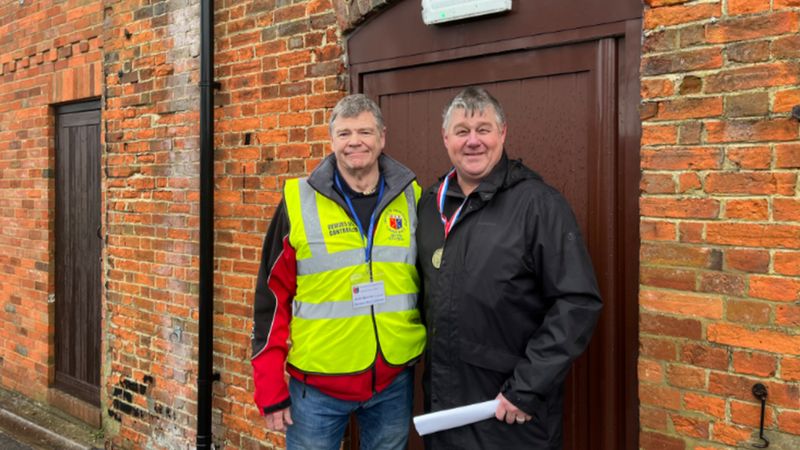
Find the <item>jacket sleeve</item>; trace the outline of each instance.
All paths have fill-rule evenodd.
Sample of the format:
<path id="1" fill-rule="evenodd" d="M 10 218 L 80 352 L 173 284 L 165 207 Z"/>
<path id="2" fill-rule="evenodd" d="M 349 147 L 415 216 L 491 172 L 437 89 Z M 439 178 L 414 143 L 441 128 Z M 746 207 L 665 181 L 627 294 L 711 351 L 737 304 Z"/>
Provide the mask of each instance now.
<path id="1" fill-rule="evenodd" d="M 251 364 L 253 368 L 255 391 L 254 400 L 262 415 L 291 406 L 285 375 L 285 364 L 288 351 L 289 324 L 291 317 L 291 304 L 296 292 L 296 258 L 294 249 L 289 245 L 289 222 L 284 200 L 282 201 L 276 211 L 264 240 L 254 302 Z"/>
<path id="2" fill-rule="evenodd" d="M 504 385 L 502 391 L 504 396 L 517 407 L 529 413 L 536 411 L 548 393 L 561 386 L 572 363 L 585 349 L 593 332 L 602 307 L 600 295 L 590 257 L 584 243 L 574 215 L 565 199 L 558 193 L 552 192 L 541 196 L 535 203 L 528 218 L 532 222 L 528 228 L 533 235 L 530 248 L 534 273 L 543 299 L 548 306 L 543 321 L 528 341 L 524 356 Z"/>

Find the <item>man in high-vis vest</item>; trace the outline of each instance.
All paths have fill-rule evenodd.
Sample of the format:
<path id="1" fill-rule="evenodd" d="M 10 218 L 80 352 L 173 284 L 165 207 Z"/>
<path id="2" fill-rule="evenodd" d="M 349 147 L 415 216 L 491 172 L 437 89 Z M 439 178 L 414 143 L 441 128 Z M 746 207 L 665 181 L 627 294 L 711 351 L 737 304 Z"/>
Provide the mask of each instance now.
<path id="1" fill-rule="evenodd" d="M 286 449 L 338 450 L 351 412 L 358 417 L 361 449 L 406 449 L 412 405 L 413 366 L 424 350 L 426 335 L 416 303 L 421 284 L 416 269 L 416 206 L 421 190 L 412 171 L 382 153 L 385 142 L 384 120 L 377 104 L 360 93 L 342 98 L 331 113 L 330 132 L 333 151 L 307 178 L 286 180 L 282 198 L 265 238 L 255 297 L 252 354 L 256 403 L 270 430 L 286 432 Z M 285 371 L 290 375 L 287 387 Z"/>

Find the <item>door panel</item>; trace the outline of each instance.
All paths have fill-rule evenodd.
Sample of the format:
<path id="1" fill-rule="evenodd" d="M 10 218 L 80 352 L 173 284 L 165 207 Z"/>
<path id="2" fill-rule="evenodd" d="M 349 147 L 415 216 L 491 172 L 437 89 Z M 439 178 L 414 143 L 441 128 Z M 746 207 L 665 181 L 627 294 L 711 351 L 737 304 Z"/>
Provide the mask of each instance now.
<path id="1" fill-rule="evenodd" d="M 566 450 L 623 449 L 624 402 L 621 370 L 624 370 L 622 308 L 617 306 L 627 301 L 621 287 L 619 236 L 621 231 L 615 218 L 619 210 L 619 193 L 624 191 L 618 171 L 618 79 L 620 58 L 616 54 L 620 38 L 605 38 L 541 49 L 529 49 L 391 70 L 362 73 L 358 82 L 367 95 L 379 101 L 387 123 L 387 153 L 413 169 L 424 187 L 429 186 L 450 167 L 441 136 L 442 111 L 447 102 L 465 86 L 479 85 L 488 89 L 505 107 L 508 125 L 506 148 L 510 158 L 520 158 L 564 194 L 574 210 L 592 256 L 605 305 L 598 328 L 586 353 L 576 361 L 565 383 L 564 441 Z M 420 439 L 414 434 L 409 448 L 422 448 Z"/>
<path id="2" fill-rule="evenodd" d="M 55 298 L 55 387 L 92 404 L 99 405 L 100 364 L 101 268 L 100 262 L 101 250 L 100 226 L 101 222 L 100 193 L 100 120 L 99 101 L 59 107 L 57 118 L 56 185 L 56 228 L 55 271 L 56 275 Z"/>

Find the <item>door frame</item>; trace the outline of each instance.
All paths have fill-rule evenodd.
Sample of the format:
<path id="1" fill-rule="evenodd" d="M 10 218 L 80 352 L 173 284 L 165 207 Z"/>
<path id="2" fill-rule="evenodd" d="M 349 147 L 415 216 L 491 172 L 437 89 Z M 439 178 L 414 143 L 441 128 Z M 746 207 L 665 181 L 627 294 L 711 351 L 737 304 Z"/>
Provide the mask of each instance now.
<path id="1" fill-rule="evenodd" d="M 603 314 L 614 314 L 614 323 L 623 328 L 618 342 L 614 342 L 622 356 L 616 360 L 617 367 L 608 368 L 618 379 L 610 388 L 619 400 L 608 412 L 607 407 L 602 410 L 620 420 L 624 428 L 612 440 L 622 444 L 620 448 L 639 448 L 638 360 L 639 212 L 640 148 L 641 126 L 638 109 L 640 98 L 639 66 L 641 54 L 641 12 L 631 15 L 631 7 L 620 19 L 597 25 L 589 25 L 563 31 L 558 31 L 510 37 L 491 42 L 471 42 L 466 45 L 435 49 L 425 52 L 419 52 L 420 37 L 410 44 L 405 44 L 403 39 L 387 39 L 385 31 L 382 39 L 377 39 L 376 31 L 384 22 L 369 29 L 370 25 L 393 10 L 397 3 L 347 37 L 350 92 L 371 94 L 364 81 L 368 74 L 431 64 L 439 64 L 465 58 L 472 58 L 519 50 L 528 50 L 591 41 L 606 41 L 598 44 L 606 47 L 599 55 L 616 54 L 621 60 L 617 66 L 606 61 L 598 61 L 601 70 L 620 70 L 616 75 L 619 81 L 615 91 L 617 110 L 616 175 L 620 181 L 616 195 L 618 203 L 611 219 L 617 222 L 618 235 L 615 244 L 617 251 L 616 268 L 621 286 L 617 291 L 623 293 L 625 299 Z M 462 25 L 454 24 L 415 31 L 428 35 L 429 41 L 438 36 L 457 34 L 459 28 L 476 27 L 476 21 L 468 21 Z M 491 17 L 488 24 L 494 28 L 502 17 Z M 375 45 L 385 45 L 383 53 L 375 51 Z M 409 23 L 394 17 L 394 22 Z M 392 45 L 386 45 L 387 40 L 393 40 Z M 610 50 L 609 45 L 618 46 Z"/>

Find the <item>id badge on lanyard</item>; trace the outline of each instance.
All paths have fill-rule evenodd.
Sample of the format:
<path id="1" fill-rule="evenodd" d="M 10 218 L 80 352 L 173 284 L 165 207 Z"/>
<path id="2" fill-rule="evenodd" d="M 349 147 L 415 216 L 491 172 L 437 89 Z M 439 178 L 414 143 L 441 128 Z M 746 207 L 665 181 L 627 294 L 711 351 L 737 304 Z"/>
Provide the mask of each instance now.
<path id="1" fill-rule="evenodd" d="M 385 288 L 382 273 L 374 271 L 370 277 L 369 267 L 365 265 L 365 270 L 361 270 L 357 273 L 351 276 L 351 282 L 352 302 L 354 308 L 362 308 L 384 303 L 386 302 Z"/>

